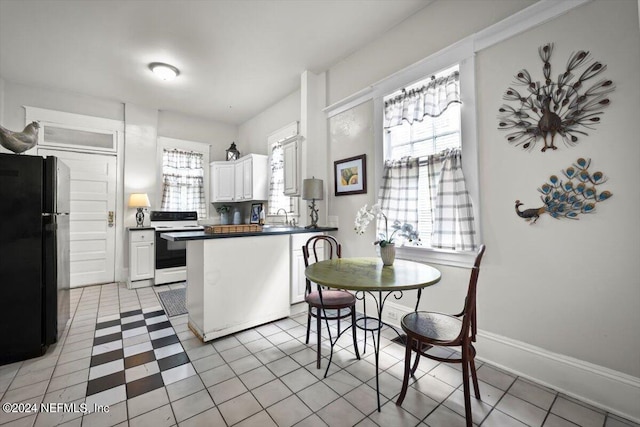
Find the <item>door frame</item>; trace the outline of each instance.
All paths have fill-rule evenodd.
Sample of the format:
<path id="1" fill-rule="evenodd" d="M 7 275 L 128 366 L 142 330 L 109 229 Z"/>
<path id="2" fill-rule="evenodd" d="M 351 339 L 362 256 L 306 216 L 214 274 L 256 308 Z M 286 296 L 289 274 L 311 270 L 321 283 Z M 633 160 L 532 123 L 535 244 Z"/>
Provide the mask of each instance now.
<path id="1" fill-rule="evenodd" d="M 89 147 L 84 148 L 80 147 L 76 148 L 62 147 L 48 144 L 44 142 L 24 153 L 30 155 L 36 155 L 37 147 L 55 150 L 92 154 L 111 155 L 116 157 L 116 199 L 114 257 L 114 282 L 123 282 L 127 280 L 124 262 L 124 253 L 126 238 L 126 229 L 124 225 L 124 157 L 123 159 L 125 121 L 110 119 L 27 106 L 25 106 L 25 125 L 34 121 L 64 126 L 76 129 L 81 128 L 88 131 L 113 132 L 116 143 L 116 151 L 108 153 L 102 150 L 93 150 Z"/>

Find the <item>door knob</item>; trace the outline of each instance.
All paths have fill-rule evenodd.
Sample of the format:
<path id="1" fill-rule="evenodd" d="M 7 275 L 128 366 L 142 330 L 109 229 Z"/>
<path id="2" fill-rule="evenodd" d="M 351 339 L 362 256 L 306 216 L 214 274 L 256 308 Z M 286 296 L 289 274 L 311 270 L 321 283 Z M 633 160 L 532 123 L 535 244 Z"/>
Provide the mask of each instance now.
<path id="1" fill-rule="evenodd" d="M 108 214 L 108 225 L 109 227 L 113 227 L 114 225 L 114 211 L 109 211 Z"/>

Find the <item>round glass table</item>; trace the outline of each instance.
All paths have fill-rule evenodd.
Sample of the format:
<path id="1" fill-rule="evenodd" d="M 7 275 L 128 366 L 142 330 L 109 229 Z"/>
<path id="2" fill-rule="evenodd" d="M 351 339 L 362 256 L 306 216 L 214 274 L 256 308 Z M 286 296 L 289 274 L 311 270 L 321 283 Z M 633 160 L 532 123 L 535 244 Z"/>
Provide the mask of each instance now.
<path id="1" fill-rule="evenodd" d="M 359 318 L 356 322 L 356 326 L 365 331 L 365 340 L 367 331 L 377 331 L 377 341 L 374 335 L 374 346 L 376 370 L 376 384 L 378 411 L 380 411 L 380 400 L 378 371 L 380 339 L 380 333 L 384 324 L 381 320 L 385 302 L 390 295 L 394 295 L 394 299 L 400 299 L 406 290 L 418 290 L 418 296 L 416 306 L 417 311 L 422 289 L 437 283 L 441 278 L 440 270 L 425 264 L 404 260 L 396 260 L 392 266 L 384 266 L 379 258 L 370 258 L 336 258 L 315 263 L 308 266 L 305 270 L 305 276 L 311 281 L 328 288 L 343 289 L 360 293 L 359 299 L 365 300 L 364 294 L 370 295 L 376 303 L 376 311 L 377 317 L 366 316 L 366 304 L 365 308 L 365 316 Z M 333 341 L 330 334 L 331 352 L 325 373 L 326 377 L 332 357 L 334 345 L 339 336 Z M 327 320 L 327 331 L 329 329 Z M 320 289 L 320 299 L 322 294 Z"/>

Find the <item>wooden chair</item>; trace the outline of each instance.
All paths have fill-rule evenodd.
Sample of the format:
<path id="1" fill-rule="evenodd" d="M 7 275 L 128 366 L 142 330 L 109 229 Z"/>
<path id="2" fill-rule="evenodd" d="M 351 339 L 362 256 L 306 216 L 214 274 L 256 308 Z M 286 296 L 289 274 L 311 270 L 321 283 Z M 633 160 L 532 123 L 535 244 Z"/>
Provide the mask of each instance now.
<path id="1" fill-rule="evenodd" d="M 476 292 L 481 260 L 486 246 L 481 245 L 472 270 L 466 298 L 462 312 L 454 315 L 450 315 L 434 312 L 417 311 L 406 315 L 402 318 L 401 325 L 407 336 L 406 342 L 405 365 L 403 384 L 396 405 L 401 405 L 405 397 L 408 387 L 409 375 L 414 375 L 421 355 L 434 360 L 447 363 L 462 363 L 462 370 L 466 425 L 472 427 L 472 417 L 470 401 L 469 373 L 471 373 L 476 398 L 480 399 L 479 389 L 474 360 L 476 352 L 472 342 L 476 341 L 477 326 L 476 321 Z M 461 347 L 461 358 L 443 358 L 427 353 L 432 346 L 441 346 L 446 347 L 457 346 Z M 413 368 L 411 368 L 411 356 L 413 350 L 417 353 Z"/>
<path id="2" fill-rule="evenodd" d="M 338 336 L 340 335 L 340 320 L 351 316 L 351 326 L 356 357 L 360 359 L 357 343 L 356 330 L 355 304 L 356 298 L 352 293 L 342 290 L 323 290 L 317 285 L 317 290 L 312 290 L 310 279 L 306 279 L 305 300 L 308 305 L 308 315 L 306 343 L 309 344 L 311 317 L 316 318 L 317 340 L 317 368 L 320 369 L 321 351 L 321 321 L 337 320 Z M 341 245 L 334 237 L 327 235 L 319 235 L 310 238 L 302 248 L 306 268 L 310 265 L 310 261 L 313 263 L 323 259 L 323 255 L 327 252 L 329 260 L 335 257 L 341 258 Z M 323 253 L 318 253 L 319 247 L 323 247 Z M 335 344 L 330 335 L 331 347 Z"/>

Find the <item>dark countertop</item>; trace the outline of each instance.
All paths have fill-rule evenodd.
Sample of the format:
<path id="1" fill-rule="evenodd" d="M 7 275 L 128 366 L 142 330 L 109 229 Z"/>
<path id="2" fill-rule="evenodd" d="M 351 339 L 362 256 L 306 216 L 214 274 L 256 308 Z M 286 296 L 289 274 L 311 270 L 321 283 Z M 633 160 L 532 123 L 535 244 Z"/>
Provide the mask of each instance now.
<path id="1" fill-rule="evenodd" d="M 329 227 L 307 228 L 302 227 L 290 228 L 275 228 L 265 228 L 261 231 L 250 232 L 222 233 L 205 233 L 204 231 L 172 232 L 162 233 L 161 237 L 167 240 L 174 241 L 204 240 L 209 239 L 232 238 L 254 236 L 264 236 L 288 234 L 297 234 L 318 232 L 337 231 L 338 227 Z"/>
<path id="2" fill-rule="evenodd" d="M 133 226 L 131 227 L 127 227 L 127 230 L 132 231 L 141 231 L 150 230 L 154 230 L 156 229 L 154 227 L 146 226 L 139 227 Z"/>

